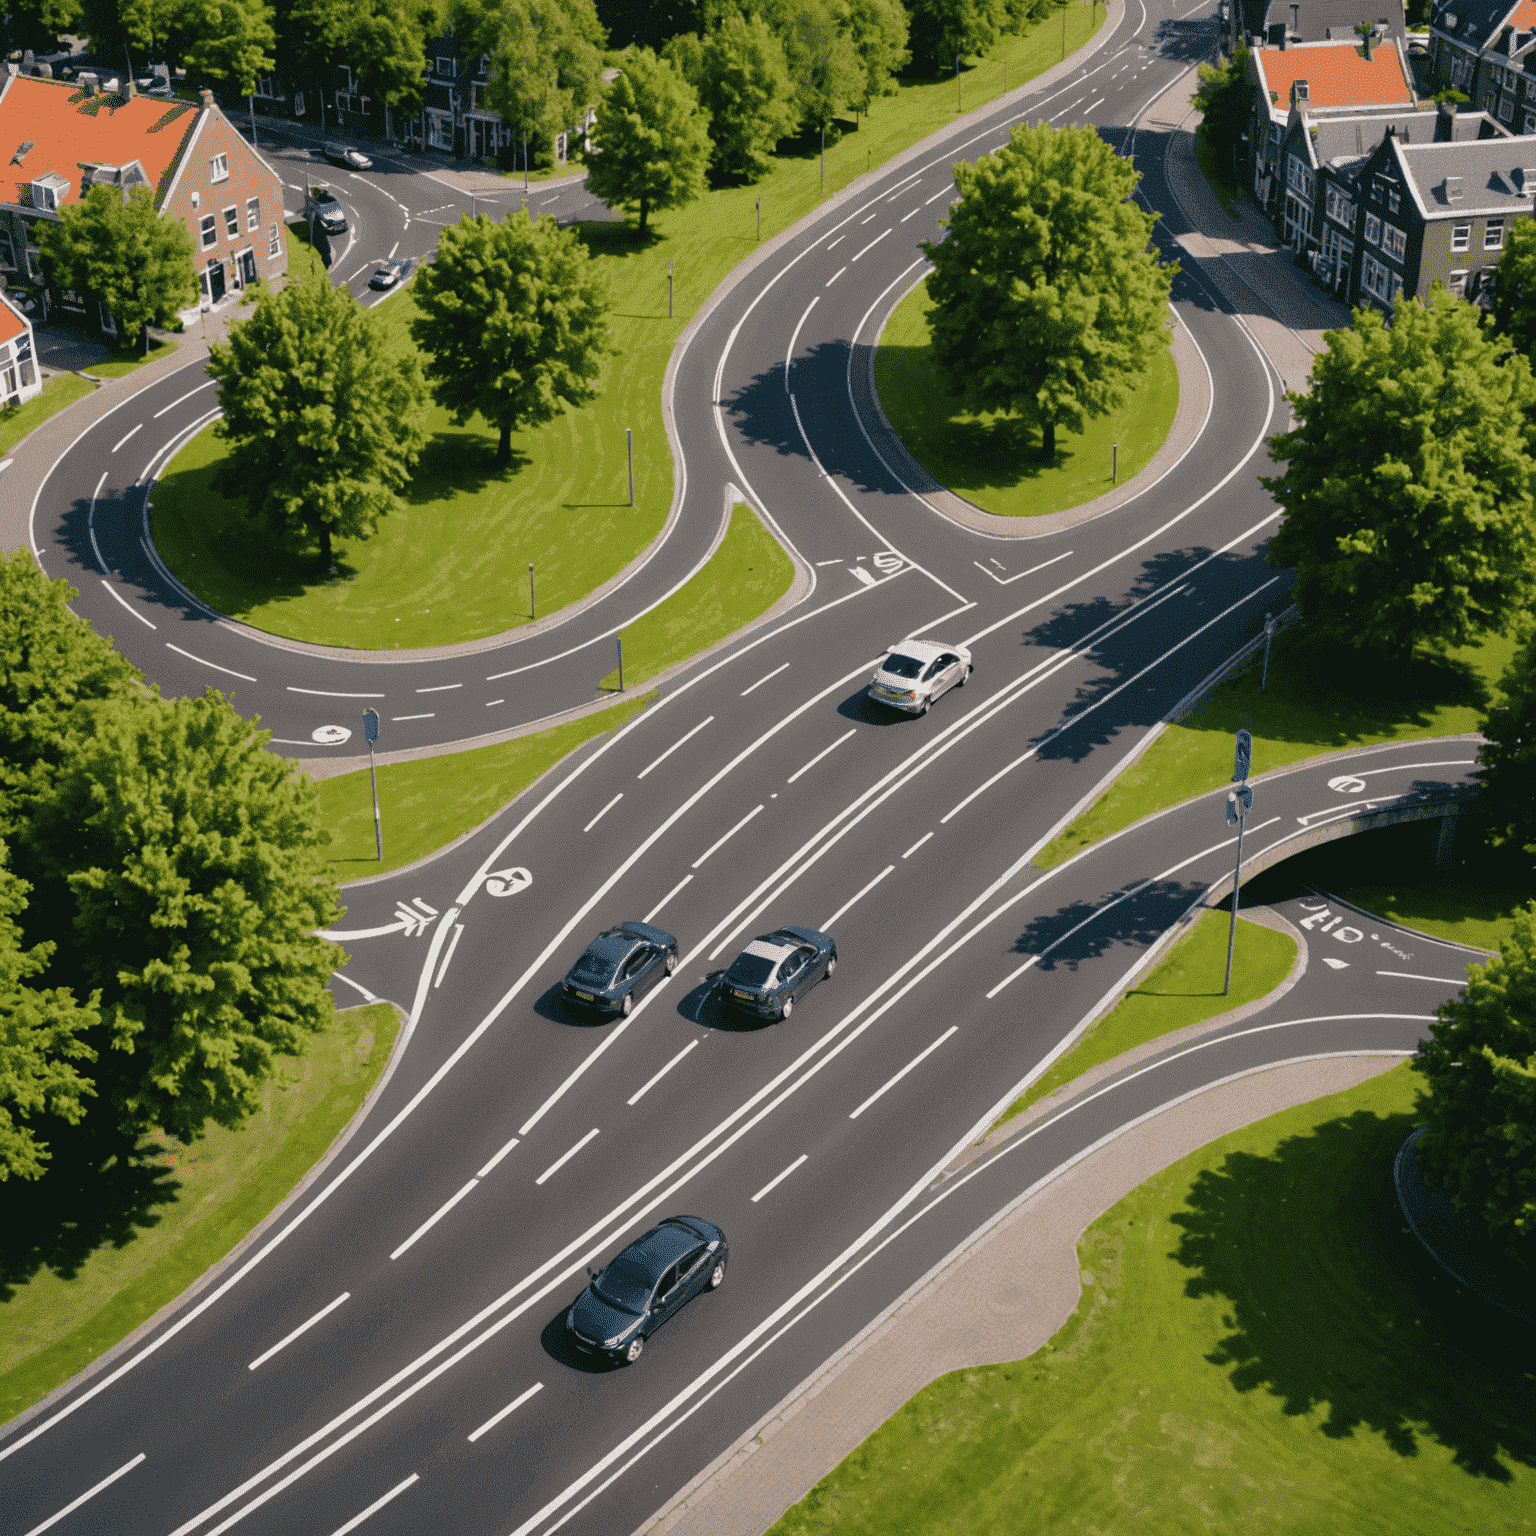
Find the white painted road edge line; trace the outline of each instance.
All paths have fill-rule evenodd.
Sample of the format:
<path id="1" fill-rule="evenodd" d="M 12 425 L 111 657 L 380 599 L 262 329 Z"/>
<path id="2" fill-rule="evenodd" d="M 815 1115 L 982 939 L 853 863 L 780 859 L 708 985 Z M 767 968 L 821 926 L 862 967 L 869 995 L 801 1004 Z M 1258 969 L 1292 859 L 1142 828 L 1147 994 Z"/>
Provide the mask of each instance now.
<path id="1" fill-rule="evenodd" d="M 519 1143 L 520 1137 L 513 1137 L 477 1172 L 476 1179 L 484 1179 Z"/>
<path id="2" fill-rule="evenodd" d="M 808 1160 L 808 1153 L 802 1155 L 789 1165 L 751 1197 L 751 1202 L 756 1203 L 769 1193 L 779 1184 Z"/>
<path id="3" fill-rule="evenodd" d="M 478 1179 L 472 1178 L 425 1222 L 402 1244 L 390 1254 L 391 1261 L 396 1260 L 407 1251 L 469 1193 L 478 1185 Z"/>
<path id="4" fill-rule="evenodd" d="M 212 669 L 239 679 L 256 683 L 257 679 L 248 675 L 237 672 L 200 658 L 169 642 L 166 642 L 167 647 L 187 658 Z"/>
<path id="5" fill-rule="evenodd" d="M 413 1473 L 372 1504 L 337 1529 L 331 1536 L 347 1536 L 369 1518 L 385 1506 L 401 1493 L 419 1481 L 419 1474 Z"/>
<path id="6" fill-rule="evenodd" d="M 810 303 L 794 329 L 786 352 L 785 369 L 785 386 L 787 392 L 790 387 L 790 376 L 795 348 L 801 331 L 811 312 L 819 301 L 820 295 L 813 297 Z"/>
<path id="7" fill-rule="evenodd" d="M 856 1120 L 868 1108 L 880 1099 L 886 1092 L 897 1084 L 929 1055 L 958 1031 L 958 1025 L 952 1025 L 948 1030 L 912 1059 L 875 1092 L 849 1114 L 849 1120 Z"/>
<path id="8" fill-rule="evenodd" d="M 857 732 L 855 727 L 850 729 L 806 763 L 785 781 L 792 784 L 844 742 Z"/>
<path id="9" fill-rule="evenodd" d="M 476 1441 L 541 1390 L 543 1385 L 540 1381 L 525 1391 L 466 1437 L 472 1443 Z"/>
<path id="10" fill-rule="evenodd" d="M 712 722 L 715 717 L 711 715 L 694 727 L 656 758 L 641 772 L 636 776 L 638 780 L 642 780 L 673 753 L 683 746 L 686 742 Z"/>
<path id="11" fill-rule="evenodd" d="M 378 1001 L 377 996 L 340 970 L 332 971 L 333 978 L 342 982 L 351 987 L 362 995 L 369 1003 Z"/>
<path id="12" fill-rule="evenodd" d="M 289 1333 L 250 1363 L 247 1369 L 253 1372 L 318 1323 L 350 1298 L 350 1292 L 343 1292 L 329 1304 Z"/>
<path id="13" fill-rule="evenodd" d="M 464 928 L 464 924 L 455 924 L 453 931 L 453 936 L 449 944 L 448 950 L 437 972 L 434 984 L 434 989 L 441 986 Z"/>
<path id="14" fill-rule="evenodd" d="M 153 630 L 158 626 L 141 614 L 117 591 L 110 581 L 105 578 L 100 578 L 108 593 L 112 596 L 133 616 Z"/>
<path id="15" fill-rule="evenodd" d="M 658 1082 L 675 1066 L 701 1042 L 696 1038 L 691 1041 L 669 1061 L 631 1097 L 626 1101 L 628 1106 L 632 1107 Z"/>
<path id="16" fill-rule="evenodd" d="M 1379 970 L 1375 973 L 1380 976 L 1398 979 L 1406 979 L 1459 987 L 1464 987 L 1468 984 L 1465 978 L 1459 980 L 1446 978 L 1439 978 L 1409 973 L 1402 973 L 1393 971 Z"/>
<path id="17" fill-rule="evenodd" d="M 103 1479 L 62 1509 L 31 1529 L 25 1536 L 37 1536 L 62 1520 L 108 1486 L 145 1461 L 146 1455 L 142 1453 Z"/>
<path id="18" fill-rule="evenodd" d="M 841 918 L 859 901 L 873 889 L 894 870 L 894 865 L 888 865 L 842 906 L 820 925 L 821 932 L 829 933 L 833 925 Z"/>
<path id="19" fill-rule="evenodd" d="M 594 1127 L 541 1174 L 535 1181 L 536 1185 L 541 1186 L 557 1171 L 600 1133 L 600 1128 Z"/>

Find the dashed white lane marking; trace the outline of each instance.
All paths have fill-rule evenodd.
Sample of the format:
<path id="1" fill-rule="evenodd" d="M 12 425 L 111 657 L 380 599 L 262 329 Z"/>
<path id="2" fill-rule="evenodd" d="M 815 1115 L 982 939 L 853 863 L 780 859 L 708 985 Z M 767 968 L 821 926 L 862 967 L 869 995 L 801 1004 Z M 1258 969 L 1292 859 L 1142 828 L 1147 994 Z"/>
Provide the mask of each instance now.
<path id="1" fill-rule="evenodd" d="M 427 713 L 423 714 L 417 714 L 395 717 L 391 717 L 392 723 L 396 723 L 426 719 L 430 719 L 435 717 L 435 713 Z"/>
<path id="2" fill-rule="evenodd" d="M 506 702 L 505 698 L 501 698 L 493 701 L 486 701 L 485 707 L 491 707 L 502 704 Z"/>
<path id="3" fill-rule="evenodd" d="M 925 200 L 923 206 L 927 206 L 933 202 L 945 196 L 950 192 L 951 188 L 946 186 L 929 198 Z"/>
<path id="4" fill-rule="evenodd" d="M 677 895 L 694 878 L 692 874 L 686 875 L 641 921 L 651 923 L 673 897 Z"/>
<path id="5" fill-rule="evenodd" d="M 1443 978 L 1384 970 L 1379 970 L 1375 973 L 1379 976 L 1428 982 L 1464 988 L 1467 984 L 1466 978 L 1456 979 Z"/>
<path id="6" fill-rule="evenodd" d="M 691 1041 L 669 1061 L 633 1095 L 626 1101 L 628 1106 L 632 1107 L 674 1067 L 701 1042 L 696 1038 Z"/>
<path id="7" fill-rule="evenodd" d="M 929 831 L 909 848 L 902 856 L 904 860 L 908 858 L 914 853 L 930 839 L 934 836 L 934 831 Z"/>
<path id="8" fill-rule="evenodd" d="M 141 430 L 144 423 L 140 422 L 128 431 L 114 446 L 111 451 L 114 455 L 118 451 L 134 436 Z"/>
<path id="9" fill-rule="evenodd" d="M 589 1143 L 600 1134 L 600 1128 L 595 1127 L 545 1170 L 535 1181 L 536 1185 L 540 1186 Z"/>
<path id="10" fill-rule="evenodd" d="M 1088 107 L 1084 109 L 1084 117 L 1091 113 L 1104 103 L 1105 98 L 1101 98 Z"/>
<path id="11" fill-rule="evenodd" d="M 712 722 L 715 717 L 711 715 L 689 731 L 648 765 L 644 770 L 637 775 L 637 780 L 642 780 L 671 755 Z"/>
<path id="12" fill-rule="evenodd" d="M 303 688 L 289 685 L 287 691 L 308 695 L 332 698 L 367 699 L 381 699 L 386 696 L 381 693 L 341 693 Z"/>
<path id="13" fill-rule="evenodd" d="M 892 228 L 889 228 L 878 236 L 867 245 L 856 255 L 851 259 L 851 263 L 859 260 L 892 232 Z"/>
<path id="14" fill-rule="evenodd" d="M 477 1173 L 476 1178 L 483 1179 L 498 1166 L 501 1161 L 520 1143 L 520 1137 L 514 1136 L 497 1151 L 492 1157 Z"/>
<path id="15" fill-rule="evenodd" d="M 846 239 L 846 234 L 839 236 L 828 244 L 826 248 L 829 251 Z"/>
<path id="16" fill-rule="evenodd" d="M 455 924 L 453 935 L 438 971 L 434 983 L 434 989 L 440 987 L 447 972 L 455 951 L 464 929 L 464 924 Z"/>
<path id="17" fill-rule="evenodd" d="M 419 1473 L 413 1473 L 384 1495 L 334 1531 L 331 1536 L 347 1536 L 401 1493 L 419 1481 Z"/>
<path id="18" fill-rule="evenodd" d="M 189 399 L 194 395 L 205 389 L 216 387 L 216 380 L 209 380 L 202 384 L 182 395 L 160 410 L 154 413 L 153 419 L 158 419 Z"/>
<path id="19" fill-rule="evenodd" d="M 478 1179 L 472 1178 L 454 1195 L 408 1237 L 406 1241 L 390 1254 L 391 1261 L 396 1260 L 409 1249 L 478 1185 Z"/>
<path id="20" fill-rule="evenodd" d="M 343 1292 L 329 1304 L 289 1333 L 248 1365 L 248 1369 L 253 1372 L 310 1329 L 316 1325 L 350 1298 L 350 1292 Z"/>
<path id="21" fill-rule="evenodd" d="M 741 692 L 740 696 L 745 697 L 767 682 L 780 675 L 790 664 L 786 662 Z"/>
<path id="22" fill-rule="evenodd" d="M 820 568 L 831 565 L 844 563 L 844 557 L 837 557 L 837 558 L 826 560 L 816 562 L 817 568 Z"/>
<path id="23" fill-rule="evenodd" d="M 536 1383 L 521 1394 L 466 1437 L 471 1442 L 476 1441 L 534 1396 L 542 1389 L 542 1383 Z"/>
<path id="24" fill-rule="evenodd" d="M 138 1456 L 104 1478 L 55 1514 L 32 1528 L 25 1536 L 38 1536 L 55 1525 L 114 1482 L 146 1460 L 146 1454 L 141 1452 Z"/>
<path id="25" fill-rule="evenodd" d="M 856 1119 L 913 1070 L 928 1056 L 958 1031 L 958 1026 L 952 1025 L 947 1031 L 911 1060 L 848 1116 L 851 1120 Z"/>
<path id="26" fill-rule="evenodd" d="M 815 766 L 840 745 L 856 733 L 856 728 L 852 728 L 845 733 L 811 759 L 787 779 L 787 783 L 793 784 L 804 774 Z"/>
<path id="27" fill-rule="evenodd" d="M 827 933 L 859 901 L 887 877 L 894 869 L 894 864 L 887 867 L 820 925 L 821 931 Z"/>
<path id="28" fill-rule="evenodd" d="M 696 870 L 722 846 L 753 819 L 766 807 L 761 803 L 713 844 L 692 864 L 691 868 Z"/>
<path id="29" fill-rule="evenodd" d="M 837 271 L 826 283 L 824 287 L 828 288 L 834 284 L 837 280 L 847 269 L 846 265 Z"/>
<path id="30" fill-rule="evenodd" d="M 751 1197 L 752 1203 L 757 1203 L 808 1160 L 808 1154 L 803 1154 Z"/>
<path id="31" fill-rule="evenodd" d="M 465 686 L 461 683 L 455 683 L 446 685 L 438 685 L 422 688 L 418 688 L 414 691 L 419 694 L 429 693 L 441 691 L 448 691 Z"/>
<path id="32" fill-rule="evenodd" d="M 130 614 L 153 630 L 158 627 L 146 617 L 138 612 L 116 589 L 108 579 L 101 578 L 104 587 Z"/>
<path id="33" fill-rule="evenodd" d="M 624 797 L 621 791 L 613 797 L 583 828 L 584 833 L 588 832 Z"/>
<path id="34" fill-rule="evenodd" d="M 903 216 L 900 222 L 905 222 L 923 211 L 921 206 L 912 210 L 907 214 Z"/>
<path id="35" fill-rule="evenodd" d="M 251 676 L 237 672 L 200 658 L 167 641 L 167 647 L 189 659 L 222 673 L 239 679 L 256 683 L 257 679 Z"/>

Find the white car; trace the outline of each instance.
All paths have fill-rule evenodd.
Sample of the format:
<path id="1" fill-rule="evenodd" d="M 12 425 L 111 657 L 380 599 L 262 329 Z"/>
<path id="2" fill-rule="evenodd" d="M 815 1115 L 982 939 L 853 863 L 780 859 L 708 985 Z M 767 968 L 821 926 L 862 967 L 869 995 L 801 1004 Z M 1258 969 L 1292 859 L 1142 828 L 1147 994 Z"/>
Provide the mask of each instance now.
<path id="1" fill-rule="evenodd" d="M 967 647 L 920 640 L 907 640 L 893 646 L 870 681 L 868 691 L 872 698 L 890 708 L 917 715 L 925 714 L 933 702 L 952 688 L 963 686 L 973 670 L 972 657 Z"/>

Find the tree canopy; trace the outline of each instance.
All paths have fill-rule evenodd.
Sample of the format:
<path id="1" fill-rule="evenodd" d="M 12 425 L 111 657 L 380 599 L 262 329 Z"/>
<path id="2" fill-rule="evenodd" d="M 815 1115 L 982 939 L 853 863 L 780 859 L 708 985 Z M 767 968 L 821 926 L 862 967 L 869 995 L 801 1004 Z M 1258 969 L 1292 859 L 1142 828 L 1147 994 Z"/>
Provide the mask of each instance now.
<path id="1" fill-rule="evenodd" d="M 105 59 L 122 58 L 125 47 L 153 60 L 185 65 L 197 75 L 224 82 L 246 95 L 253 91 L 255 76 L 272 68 L 275 38 L 272 7 L 264 1 L 246 6 L 233 0 L 51 0 L 55 14 L 67 4 L 74 13 L 70 22 L 89 38 L 92 51 Z"/>
<path id="2" fill-rule="evenodd" d="M 208 371 L 220 384 L 224 419 L 215 430 L 231 447 L 219 484 L 226 494 L 244 498 L 252 515 L 297 549 L 317 537 L 322 564 L 330 566 L 333 535 L 356 537 L 372 532 L 381 516 L 401 506 L 399 496 L 424 443 L 425 386 L 417 359 L 391 357 L 381 333 L 345 288 L 331 285 L 320 272 L 291 275 L 282 292 L 263 294 L 251 318 L 232 326 L 228 341 L 211 347 Z"/>
<path id="3" fill-rule="evenodd" d="M 1500 697 L 1480 724 L 1485 743 L 1479 748 L 1481 794 L 1479 812 L 1496 841 L 1518 856 L 1536 850 L 1536 627 L 1528 627 L 1527 636 L 1500 682 Z"/>
<path id="4" fill-rule="evenodd" d="M 1014 413 L 1041 427 L 1043 457 L 1053 460 L 1057 425 L 1081 432 L 1084 421 L 1115 407 L 1167 340 L 1167 303 L 1174 266 L 1161 264 L 1148 247 L 1155 216 L 1142 212 L 1130 198 L 1140 176 L 1091 127 L 1017 124 L 1008 144 L 977 162 L 954 165 L 960 200 L 948 222 L 948 238 L 924 246 L 935 270 L 928 280 L 933 354 L 952 388 L 972 409 Z"/>
<path id="5" fill-rule="evenodd" d="M 862 87 L 850 98 L 848 104 L 861 111 L 867 111 L 876 99 L 896 92 L 895 75 L 910 61 L 908 13 L 900 0 L 843 0 L 848 35 L 863 69 Z"/>
<path id="6" fill-rule="evenodd" d="M 1529 359 L 1536 344 L 1536 220 L 1517 218 L 1510 222 L 1504 250 L 1498 263 L 1492 314 L 1495 327 Z"/>
<path id="7" fill-rule="evenodd" d="M 82 198 L 61 208 L 59 223 L 43 222 L 37 226 L 38 241 L 51 281 L 59 286 L 98 295 L 115 321 L 120 344 L 129 345 L 147 324 L 169 325 L 179 309 L 195 302 L 197 290 L 191 237 L 183 220 L 159 217 L 150 188 L 135 186 L 126 197 L 119 188 L 98 184 L 87 188 Z"/>
<path id="8" fill-rule="evenodd" d="M 560 230 L 552 216 L 533 219 L 524 210 L 499 221 L 486 216 L 468 217 L 442 231 L 436 262 L 423 270 L 416 282 L 417 317 L 412 324 L 413 337 L 425 353 L 434 396 L 461 424 L 477 412 L 500 429 L 498 463 L 510 462 L 510 435 L 515 426 L 543 424 L 559 413 L 565 404 L 581 405 L 594 397 L 602 358 L 608 350 L 605 286 L 576 232 Z"/>
<path id="9" fill-rule="evenodd" d="M 986 52 L 1011 22 L 1002 0 L 909 0 L 912 49 L 922 64 L 929 69 L 952 69 L 957 56 L 965 57 Z"/>
<path id="10" fill-rule="evenodd" d="M 337 62 L 350 61 L 371 94 L 406 111 L 419 106 L 426 76 L 426 42 L 441 31 L 442 23 L 436 0 L 275 0 L 276 63 L 284 75 L 305 89 L 319 91 L 322 116 Z"/>
<path id="11" fill-rule="evenodd" d="M 647 49 L 634 48 L 625 57 L 622 70 L 609 86 L 598 109 L 594 132 L 596 148 L 590 159 L 588 187 L 595 196 L 638 212 L 640 232 L 643 236 L 651 212 L 684 206 L 703 194 L 710 149 L 708 122 L 693 88 L 669 59 L 659 58 Z"/>
<path id="12" fill-rule="evenodd" d="M 1356 311 L 1352 329 L 1327 332 L 1327 350 L 1314 361 L 1308 391 L 1289 396 L 1299 424 L 1271 440 L 1270 454 L 1285 472 L 1265 482 L 1286 512 L 1270 547 L 1271 562 L 1296 568 L 1295 601 L 1313 628 L 1347 643 L 1411 657 L 1415 642 L 1462 645 L 1490 632 L 1502 632 L 1536 595 L 1536 519 L 1533 515 L 1533 427 L 1536 387 L 1529 364 L 1480 327 L 1476 308 L 1436 288 L 1427 306 L 1410 297 L 1397 303 L 1390 329 L 1376 310 Z"/>
<path id="13" fill-rule="evenodd" d="M 1463 997 L 1443 1005 L 1412 1065 L 1427 1083 L 1417 1106 L 1427 1130 L 1417 1149 L 1417 1159 L 1427 1181 L 1446 1190 L 1457 1206 L 1478 1218 L 1496 1243 L 1514 1256 L 1536 1262 L 1536 905 L 1535 901 L 1516 914 L 1513 934 L 1484 966 L 1471 965 Z"/>
<path id="14" fill-rule="evenodd" d="M 1232 58 L 1215 65 L 1203 63 L 1196 68 L 1200 84 L 1193 98 L 1193 105 L 1203 115 L 1199 130 L 1214 153 L 1224 174 L 1232 174 L 1233 157 L 1249 124 L 1252 111 L 1252 87 L 1248 79 L 1249 50 L 1240 44 Z"/>

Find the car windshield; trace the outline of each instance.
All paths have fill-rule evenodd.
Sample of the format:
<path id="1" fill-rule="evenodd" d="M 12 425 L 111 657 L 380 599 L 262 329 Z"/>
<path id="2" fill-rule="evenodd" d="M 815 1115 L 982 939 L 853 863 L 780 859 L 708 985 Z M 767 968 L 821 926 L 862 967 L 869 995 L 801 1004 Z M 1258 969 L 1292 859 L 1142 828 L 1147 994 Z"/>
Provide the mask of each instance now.
<path id="1" fill-rule="evenodd" d="M 900 654 L 893 654 L 885 661 L 882 670 L 895 676 L 906 679 L 916 679 L 921 674 L 922 662 L 914 658 Z"/>
<path id="2" fill-rule="evenodd" d="M 734 962 L 727 973 L 727 979 L 739 985 L 754 987 L 763 986 L 773 973 L 776 961 L 761 956 L 742 953 Z"/>
<path id="3" fill-rule="evenodd" d="M 597 985 L 602 985 L 612 978 L 616 969 L 615 958 L 610 954 L 603 954 L 589 950 L 580 957 L 574 969 L 576 975 Z"/>
<path id="4" fill-rule="evenodd" d="M 602 1271 L 593 1282 L 592 1288 L 600 1298 L 622 1309 L 638 1315 L 648 1306 L 653 1282 L 645 1273 L 617 1262 Z"/>

